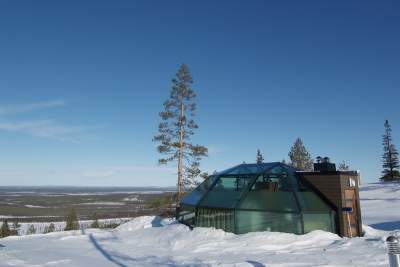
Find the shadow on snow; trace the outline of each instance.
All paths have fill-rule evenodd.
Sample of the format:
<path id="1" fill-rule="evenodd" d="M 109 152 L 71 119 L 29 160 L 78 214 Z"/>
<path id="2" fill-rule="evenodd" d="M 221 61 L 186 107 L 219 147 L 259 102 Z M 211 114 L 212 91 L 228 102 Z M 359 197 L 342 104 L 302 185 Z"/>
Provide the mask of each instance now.
<path id="1" fill-rule="evenodd" d="M 373 224 L 368 225 L 376 229 L 388 231 L 392 231 L 395 230 L 400 229 L 400 221 L 392 221 L 388 222 L 385 222 Z"/>

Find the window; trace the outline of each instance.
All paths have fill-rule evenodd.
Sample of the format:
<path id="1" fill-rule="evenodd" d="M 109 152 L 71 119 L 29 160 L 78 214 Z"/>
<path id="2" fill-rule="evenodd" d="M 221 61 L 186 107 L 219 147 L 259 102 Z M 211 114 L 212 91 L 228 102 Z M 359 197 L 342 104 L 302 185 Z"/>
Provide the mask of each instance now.
<path id="1" fill-rule="evenodd" d="M 245 177 L 221 177 L 216 183 L 212 190 L 213 191 L 241 191 L 246 188 L 247 188 L 251 180 L 251 178 Z"/>
<path id="2" fill-rule="evenodd" d="M 234 208 L 244 192 L 248 191 L 251 181 L 254 179 L 249 176 L 244 176 L 230 177 L 224 176 L 226 177 L 219 177 L 215 184 L 212 188 L 199 203 L 198 205 L 204 207 L 227 208 Z"/>
<path id="3" fill-rule="evenodd" d="M 207 192 L 211 187 L 214 182 L 218 176 L 211 176 L 208 178 L 190 193 L 184 197 L 183 201 L 182 202 L 183 204 L 192 205 L 197 205 L 198 203 L 201 199 Z"/>
<path id="4" fill-rule="evenodd" d="M 282 191 L 292 191 L 293 187 L 290 182 L 287 173 L 281 173 L 279 174 L 264 174 L 259 176 L 254 184 L 251 189 L 253 191 L 267 191 L 271 192 Z"/>

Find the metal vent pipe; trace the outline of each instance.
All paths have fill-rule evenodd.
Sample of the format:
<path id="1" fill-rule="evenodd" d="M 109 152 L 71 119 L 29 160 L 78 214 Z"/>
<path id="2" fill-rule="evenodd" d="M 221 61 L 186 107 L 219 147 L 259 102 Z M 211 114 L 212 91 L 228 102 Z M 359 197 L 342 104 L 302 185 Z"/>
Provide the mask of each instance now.
<path id="1" fill-rule="evenodd" d="M 389 262 L 389 267 L 400 267 L 400 245 L 399 240 L 397 237 L 393 236 L 389 236 L 386 240 L 388 252 Z"/>

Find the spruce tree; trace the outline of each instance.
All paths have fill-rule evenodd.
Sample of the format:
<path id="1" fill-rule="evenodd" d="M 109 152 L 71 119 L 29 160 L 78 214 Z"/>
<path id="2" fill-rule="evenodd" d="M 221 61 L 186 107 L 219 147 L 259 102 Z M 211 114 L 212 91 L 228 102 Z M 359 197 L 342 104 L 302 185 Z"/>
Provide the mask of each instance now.
<path id="1" fill-rule="evenodd" d="M 12 226 L 10 230 L 10 235 L 18 235 L 18 232 L 21 226 L 19 223 L 19 219 L 18 217 L 16 218 L 15 219 L 12 224 Z"/>
<path id="2" fill-rule="evenodd" d="M 11 233 L 7 220 L 4 220 L 0 229 L 0 236 L 1 238 L 6 237 L 11 235 Z"/>
<path id="3" fill-rule="evenodd" d="M 383 135 L 383 148 L 384 152 L 382 157 L 383 161 L 383 168 L 381 180 L 385 181 L 389 181 L 400 180 L 399 165 L 398 153 L 393 142 L 391 134 L 392 130 L 388 120 L 385 120 L 384 127 L 385 131 Z"/>
<path id="4" fill-rule="evenodd" d="M 27 230 L 26 234 L 29 235 L 36 234 L 36 229 L 34 225 L 32 223 Z"/>
<path id="5" fill-rule="evenodd" d="M 263 156 L 260 150 L 261 149 L 257 149 L 256 162 L 258 164 L 262 164 L 264 160 Z"/>
<path id="6" fill-rule="evenodd" d="M 197 184 L 196 177 L 201 174 L 200 168 L 200 161 L 202 157 L 207 156 L 208 150 L 205 146 L 191 143 L 191 137 L 198 126 L 193 119 L 195 115 L 196 107 L 195 99 L 196 95 L 192 88 L 193 80 L 187 66 L 183 63 L 178 70 L 174 79 L 172 79 L 172 86 L 169 97 L 164 103 L 164 110 L 160 112 L 161 122 L 157 133 L 152 140 L 160 144 L 157 147 L 158 152 L 164 156 L 159 159 L 159 164 L 166 164 L 170 162 L 177 162 L 177 200 L 177 207 L 185 191 L 185 186 L 192 186 Z"/>
<path id="7" fill-rule="evenodd" d="M 66 218 L 66 226 L 64 230 L 66 231 L 75 230 L 79 230 L 79 226 L 78 217 L 76 211 L 73 209 L 71 209 L 68 214 Z"/>
<path id="8" fill-rule="evenodd" d="M 99 228 L 100 226 L 98 220 L 97 212 L 96 214 L 95 212 L 92 216 L 92 220 L 93 220 L 90 226 L 92 228 Z"/>
<path id="9" fill-rule="evenodd" d="M 300 170 L 305 171 L 311 171 L 313 168 L 313 162 L 310 154 L 306 149 L 304 145 L 302 140 L 298 137 L 295 141 L 293 146 L 292 146 L 288 155 L 290 159 L 290 165 Z"/>
<path id="10" fill-rule="evenodd" d="M 55 232 L 55 227 L 54 223 L 50 223 L 50 225 L 48 227 L 48 233 Z"/>
<path id="11" fill-rule="evenodd" d="M 18 217 L 16 218 L 15 219 L 13 223 L 13 228 L 17 230 L 19 229 L 21 225 L 19 223 L 19 218 Z"/>
<path id="12" fill-rule="evenodd" d="M 43 233 L 45 234 L 50 233 L 55 231 L 55 225 L 52 223 L 49 224 L 51 225 L 45 226 Z"/>

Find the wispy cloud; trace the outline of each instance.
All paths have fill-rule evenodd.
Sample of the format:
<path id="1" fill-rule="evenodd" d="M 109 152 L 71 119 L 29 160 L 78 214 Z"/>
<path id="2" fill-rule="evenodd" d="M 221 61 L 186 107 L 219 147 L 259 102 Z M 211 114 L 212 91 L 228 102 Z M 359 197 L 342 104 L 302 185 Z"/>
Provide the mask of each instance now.
<path id="1" fill-rule="evenodd" d="M 86 128 L 81 126 L 69 126 L 63 125 L 51 120 L 39 120 L 37 121 L 11 122 L 0 122 L 0 130 L 25 133 L 35 136 L 40 137 L 50 138 L 63 141 L 78 141 L 75 135 L 81 132 Z"/>
<path id="2" fill-rule="evenodd" d="M 66 101 L 62 100 L 50 100 L 52 101 L 38 102 L 15 105 L 6 105 L 0 106 L 0 114 L 11 114 L 26 113 L 49 108 L 63 107 L 66 106 Z"/>
<path id="3" fill-rule="evenodd" d="M 35 111 L 50 109 L 61 107 L 65 107 L 68 103 L 64 100 L 57 99 L 55 100 L 45 101 L 14 105 L 0 105 L 0 115 L 3 115 L 0 124 L 0 130 L 12 132 L 17 132 L 27 134 L 38 137 L 47 138 L 64 141 L 71 141 L 75 142 L 79 141 L 79 134 L 84 131 L 87 127 L 80 126 L 66 125 L 53 119 L 38 120 L 33 118 L 23 120 L 14 118 L 11 120 L 9 119 L 10 115 L 20 114 L 24 114 L 24 117 L 31 117 Z"/>

